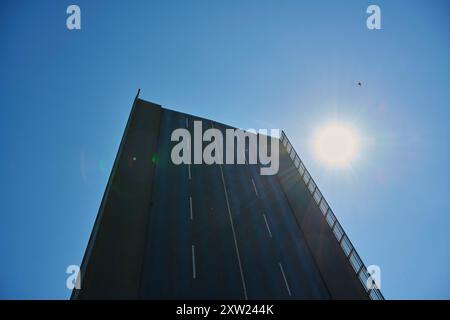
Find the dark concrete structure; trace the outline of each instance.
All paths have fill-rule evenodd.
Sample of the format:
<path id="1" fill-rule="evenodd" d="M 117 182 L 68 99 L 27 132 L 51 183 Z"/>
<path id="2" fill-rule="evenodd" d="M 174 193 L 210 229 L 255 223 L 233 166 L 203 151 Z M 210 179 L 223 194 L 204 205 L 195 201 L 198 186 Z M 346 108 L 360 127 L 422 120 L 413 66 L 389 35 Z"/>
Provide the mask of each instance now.
<path id="1" fill-rule="evenodd" d="M 174 165 L 169 156 L 174 143 L 169 137 L 175 128 L 187 128 L 193 134 L 193 120 L 202 120 L 204 130 L 212 126 L 222 131 L 230 127 L 219 123 L 166 109 L 136 97 L 117 155 L 81 267 L 81 290 L 73 290 L 72 299 L 325 299 L 383 299 L 379 290 L 369 290 L 366 285 L 367 270 L 283 132 L 280 142 L 280 171 L 275 176 L 260 176 L 259 165 L 184 165 Z"/>

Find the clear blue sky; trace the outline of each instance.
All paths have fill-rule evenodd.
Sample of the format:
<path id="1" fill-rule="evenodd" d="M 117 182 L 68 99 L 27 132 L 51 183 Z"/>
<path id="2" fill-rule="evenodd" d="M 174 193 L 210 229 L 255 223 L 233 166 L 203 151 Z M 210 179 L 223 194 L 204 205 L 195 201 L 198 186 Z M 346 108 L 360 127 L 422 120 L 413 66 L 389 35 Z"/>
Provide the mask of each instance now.
<path id="1" fill-rule="evenodd" d="M 69 298 L 70 292 L 65 286 L 67 266 L 81 261 L 137 87 L 142 89 L 141 97 L 173 109 L 209 118 L 243 128 L 283 128 L 287 133 L 367 265 L 378 264 L 382 272 L 382 291 L 386 298 L 450 298 L 450 126 L 450 3 L 446 1 L 217 1 L 0 1 L 0 12 L 0 298 Z M 350 170 L 329 169 L 317 160 L 310 147 L 311 135 L 321 124 L 335 118 L 353 125 L 371 142 Z M 379 4 L 382 14 L 382 31 L 369 31 L 366 27 L 366 9 L 369 4 Z M 66 30 L 66 7 L 74 2 L 82 11 L 82 31 Z"/>

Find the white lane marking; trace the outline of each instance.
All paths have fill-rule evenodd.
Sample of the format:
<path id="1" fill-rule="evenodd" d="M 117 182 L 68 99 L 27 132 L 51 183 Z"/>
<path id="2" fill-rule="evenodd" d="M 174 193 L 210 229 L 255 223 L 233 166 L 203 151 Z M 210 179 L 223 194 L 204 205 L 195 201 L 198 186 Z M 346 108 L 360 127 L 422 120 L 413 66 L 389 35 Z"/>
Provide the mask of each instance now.
<path id="1" fill-rule="evenodd" d="M 267 229 L 270 237 L 272 238 L 272 235 L 269 227 L 268 222 L 266 218 L 266 216 L 264 213 L 263 215 Z"/>
<path id="2" fill-rule="evenodd" d="M 196 246 L 192 245 L 192 273 L 193 279 L 196 279 L 196 273 L 195 256 L 195 247 Z"/>
<path id="3" fill-rule="evenodd" d="M 258 192 L 254 181 L 253 178 L 251 178 L 254 189 L 256 196 L 258 196 Z"/>
<path id="4" fill-rule="evenodd" d="M 225 180 L 224 177 L 222 166 L 223 165 L 219 164 L 221 175 L 224 190 L 227 207 L 228 213 L 233 235 L 235 248 L 237 256 L 239 268 L 240 270 L 241 279 L 244 292 L 244 296 L 247 301 L 249 299 L 248 298 L 246 286 L 245 279 L 241 262 L 240 255 L 237 242 L 236 235 L 234 227 L 233 219 L 231 213 L 228 197 Z M 213 122 L 211 120 L 211 125 L 213 129 L 214 127 Z"/>
<path id="5" fill-rule="evenodd" d="M 192 197 L 190 197 L 190 219 L 193 220 L 193 210 L 192 201 Z"/>
<path id="6" fill-rule="evenodd" d="M 188 164 L 188 177 L 190 181 L 191 179 L 191 173 L 190 164 Z"/>
<path id="7" fill-rule="evenodd" d="M 287 280 L 282 266 L 280 262 L 279 265 L 279 266 L 283 277 L 285 282 L 286 288 L 288 292 L 289 296 L 291 296 L 291 293 Z"/>
<path id="8" fill-rule="evenodd" d="M 237 243 L 236 235 L 235 233 L 233 221 L 229 204 L 227 192 L 223 174 L 222 165 L 219 165 L 220 167 L 221 174 L 224 190 L 226 201 L 229 217 L 233 235 L 236 252 L 241 276 L 245 299 L 248 300 L 247 292 L 246 287 L 242 266 L 240 258 L 240 255 Z"/>

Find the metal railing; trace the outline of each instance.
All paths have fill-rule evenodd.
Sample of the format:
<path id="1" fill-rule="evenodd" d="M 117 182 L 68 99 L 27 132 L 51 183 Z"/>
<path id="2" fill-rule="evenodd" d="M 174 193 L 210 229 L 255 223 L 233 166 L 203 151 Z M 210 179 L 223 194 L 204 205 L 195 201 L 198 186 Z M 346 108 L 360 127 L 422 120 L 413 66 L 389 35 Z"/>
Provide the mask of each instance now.
<path id="1" fill-rule="evenodd" d="M 280 139 L 287 151 L 302 180 L 311 194 L 315 202 L 319 208 L 345 255 L 353 270 L 363 286 L 366 292 L 371 300 L 385 300 L 381 292 L 376 286 L 375 282 L 372 278 L 348 237 L 325 199 L 308 171 L 298 155 L 283 130 Z"/>

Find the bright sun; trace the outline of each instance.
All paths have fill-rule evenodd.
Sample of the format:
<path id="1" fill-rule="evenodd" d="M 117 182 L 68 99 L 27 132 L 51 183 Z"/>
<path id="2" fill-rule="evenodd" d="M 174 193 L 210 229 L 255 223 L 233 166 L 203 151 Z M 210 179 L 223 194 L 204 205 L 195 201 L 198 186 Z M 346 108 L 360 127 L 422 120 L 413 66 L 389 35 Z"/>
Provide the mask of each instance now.
<path id="1" fill-rule="evenodd" d="M 348 126 L 337 124 L 330 124 L 317 132 L 314 143 L 315 153 L 319 159 L 329 165 L 336 166 L 344 166 L 349 165 L 354 158 L 357 152 L 358 144 L 357 138 L 353 130 Z"/>

